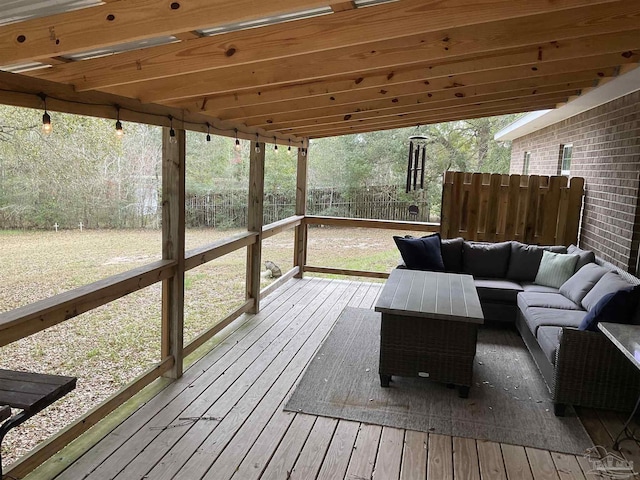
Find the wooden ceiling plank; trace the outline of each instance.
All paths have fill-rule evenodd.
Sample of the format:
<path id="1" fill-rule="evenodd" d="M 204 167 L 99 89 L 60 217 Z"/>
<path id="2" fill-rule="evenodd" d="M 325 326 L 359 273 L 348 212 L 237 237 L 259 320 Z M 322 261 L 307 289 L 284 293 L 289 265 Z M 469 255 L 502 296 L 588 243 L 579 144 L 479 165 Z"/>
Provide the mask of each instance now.
<path id="1" fill-rule="evenodd" d="M 592 6 L 593 0 L 561 0 L 532 2 L 528 0 L 498 0 L 469 4 L 468 0 L 449 0 L 437 3 L 420 0 L 403 0 L 362 9 L 272 25 L 206 37 L 186 43 L 174 43 L 78 62 L 72 65 L 49 69 L 35 74 L 51 80 L 74 84 L 78 90 L 104 89 L 108 87 L 230 67 L 376 42 L 382 42 L 428 32 L 439 32 L 439 38 L 445 36 L 448 29 L 525 17 L 542 13 L 581 18 L 581 12 L 574 7 L 586 4 L 594 11 L 583 20 L 589 22 L 595 16 L 603 17 L 606 6 L 615 11 L 618 3 Z"/>
<path id="2" fill-rule="evenodd" d="M 445 116 L 430 115 L 421 117 L 417 116 L 410 118 L 396 118 L 395 120 L 371 122 L 363 122 L 353 125 L 334 125 L 327 128 L 309 129 L 308 130 L 300 129 L 299 131 L 301 135 L 303 131 L 306 138 L 317 138 L 320 136 L 337 136 L 361 132 L 413 127 L 420 125 L 433 124 L 466 119 L 496 116 L 537 110 L 554 108 L 555 104 L 542 102 L 531 106 L 510 106 L 502 108 L 475 110 L 463 110 L 449 113 Z"/>
<path id="3" fill-rule="evenodd" d="M 303 10 L 326 6 L 328 0 L 272 0 L 266 1 L 244 0 L 193 0 L 173 2 L 151 0 L 121 1 L 25 21 L 0 27 L 0 64 L 8 65 L 103 48 L 127 42 L 172 35 L 177 33 L 203 29 Z M 172 3 L 180 4 L 178 9 L 171 8 Z"/>
<path id="4" fill-rule="evenodd" d="M 295 118 L 301 111 L 311 115 L 321 114 L 326 111 L 339 110 L 349 114 L 355 111 L 381 108 L 385 105 L 398 106 L 427 101 L 434 101 L 445 98 L 464 97 L 481 94 L 506 92 L 526 88 L 535 88 L 589 80 L 593 83 L 595 79 L 616 75 L 617 65 L 609 67 L 551 75 L 530 76 L 531 70 L 522 68 L 520 77 L 496 73 L 489 77 L 485 71 L 477 75 L 471 74 L 450 78 L 432 79 L 427 86 L 424 82 L 417 82 L 395 85 L 388 90 L 374 89 L 361 90 L 333 96 L 333 101 L 323 97 L 313 97 L 307 100 L 302 99 L 289 102 L 281 102 L 256 109 L 245 109 L 241 112 L 224 112 L 216 117 L 226 120 L 249 122 L 272 120 L 278 122 L 291 117 Z M 487 83 L 481 80 L 492 80 Z M 576 68 L 581 67 L 576 62 Z"/>
<path id="5" fill-rule="evenodd" d="M 422 65 L 367 72 L 358 72 L 350 76 L 275 86 L 210 96 L 203 99 L 169 102 L 170 104 L 193 111 L 207 111 L 214 115 L 222 115 L 225 110 L 264 105 L 298 99 L 308 99 L 314 97 L 324 97 L 330 100 L 331 96 L 344 92 L 350 92 L 362 89 L 387 89 L 394 85 L 415 81 L 421 82 L 435 78 L 467 74 L 483 74 L 492 75 L 502 69 L 508 73 L 509 69 L 521 69 L 534 75 L 538 72 L 530 70 L 536 68 L 543 74 L 557 72 L 562 73 L 562 65 L 578 62 L 605 55 L 625 61 L 627 56 L 638 58 L 638 53 L 629 51 L 629 46 L 636 44 L 640 50 L 640 30 L 627 32 L 571 40 L 552 45 L 534 46 L 507 52 L 498 52 L 493 56 L 479 62 L 477 58 L 451 63 L 426 67 Z M 586 68 L 602 65 L 608 66 L 612 60 L 604 59 L 601 65 L 597 59 Z M 537 60 L 542 53 L 542 61 Z"/>
<path id="6" fill-rule="evenodd" d="M 381 103 L 375 102 L 357 109 L 335 107 L 330 109 L 306 112 L 301 111 L 283 118 L 276 117 L 267 121 L 262 118 L 241 122 L 248 126 L 267 128 L 273 125 L 276 129 L 283 125 L 288 126 L 296 122 L 330 118 L 359 117 L 366 116 L 367 112 L 383 112 L 396 113 L 411 112 L 429 109 L 434 109 L 454 105 L 482 103 L 504 99 L 517 99 L 547 93 L 582 90 L 593 86 L 595 82 L 591 79 L 585 81 L 516 89 L 504 91 L 479 90 L 474 92 L 472 87 L 470 93 L 466 93 L 460 96 L 447 92 L 442 92 L 442 95 L 430 97 L 426 95 L 416 98 L 403 104 L 388 102 Z"/>
<path id="7" fill-rule="evenodd" d="M 356 127 L 350 127 L 346 129 L 337 129 L 321 131 L 311 133 L 307 132 L 306 138 L 315 139 L 372 132 L 375 131 L 410 128 L 415 129 L 411 134 L 418 132 L 420 126 L 444 122 L 442 120 L 430 118 L 419 122 L 408 123 L 400 121 L 381 124 Z M 451 117 L 450 121 L 465 120 L 517 113 L 523 113 L 528 110 L 515 110 L 511 108 L 492 112 L 488 114 L 482 113 L 470 114 L 472 113 L 458 114 Z M 537 108 L 545 109 L 554 107 L 553 105 L 543 105 Z M 450 120 L 443 120 L 445 122 Z"/>
<path id="8" fill-rule="evenodd" d="M 39 109 L 44 108 L 39 93 L 47 94 L 47 111 L 52 112 L 62 112 L 95 117 L 116 119 L 118 114 L 116 104 L 120 107 L 120 120 L 162 126 L 170 126 L 169 115 L 174 118 L 173 123 L 175 127 L 194 131 L 207 132 L 206 122 L 210 122 L 212 134 L 234 137 L 236 127 L 239 138 L 255 140 L 257 132 L 261 141 L 272 142 L 275 135 L 282 142 L 292 141 L 292 145 L 304 146 L 304 139 L 288 134 L 270 131 L 266 136 L 264 130 L 249 128 L 241 124 L 225 122 L 211 116 L 186 112 L 180 109 L 159 105 L 143 104 L 136 100 L 101 92 L 78 93 L 71 86 L 11 73 L 0 72 L 0 104 Z"/>
<path id="9" fill-rule="evenodd" d="M 259 124 L 245 123 L 250 127 L 267 129 L 272 128 L 278 131 L 305 126 L 312 126 L 335 123 L 343 121 L 356 121 L 374 118 L 390 117 L 398 115 L 406 115 L 431 111 L 443 112 L 448 109 L 457 109 L 467 105 L 478 106 L 486 104 L 505 104 L 509 102 L 524 102 L 528 101 L 535 102 L 543 99 L 554 98 L 560 96 L 565 98 L 571 95 L 575 95 L 580 93 L 581 88 L 586 88 L 592 84 L 583 82 L 578 86 L 572 85 L 537 89 L 533 90 L 529 89 L 517 90 L 508 94 L 497 93 L 463 98 L 456 98 L 401 107 L 391 107 L 374 110 L 367 110 L 355 113 L 320 116 L 303 117 L 279 123 L 265 124 Z"/>
<path id="10" fill-rule="evenodd" d="M 618 14 L 603 19 L 598 7 L 581 11 L 571 11 L 574 16 L 570 19 L 558 13 L 452 29 L 446 32 L 438 32 L 352 47 L 313 53 L 299 57 L 290 57 L 275 61 L 266 61 L 253 65 L 244 65 L 120 86 L 104 89 L 109 92 L 140 99 L 147 102 L 162 102 L 171 100 L 258 87 L 262 85 L 274 85 L 310 80 L 371 70 L 430 62 L 440 62 L 451 61 L 459 56 L 477 55 L 530 45 L 553 47 L 568 39 L 640 28 L 640 2 L 636 4 L 610 4 Z"/>
<path id="11" fill-rule="evenodd" d="M 313 138 L 320 135 L 329 136 L 345 135 L 359 129 L 366 128 L 371 131 L 384 130 L 391 128 L 404 128 L 418 125 L 422 125 L 435 123 L 446 123 L 451 121 L 482 117 L 491 117 L 513 113 L 522 113 L 544 109 L 554 109 L 557 103 L 549 102 L 542 102 L 534 104 L 506 106 L 502 108 L 489 109 L 469 111 L 460 111 L 448 112 L 442 115 L 418 116 L 405 117 L 387 121 L 378 120 L 378 121 L 363 122 L 351 125 L 328 125 L 327 128 L 319 128 L 315 129 L 312 127 L 299 129 L 290 132 L 308 138 Z"/>
<path id="12" fill-rule="evenodd" d="M 318 134 L 331 132 L 331 136 L 340 134 L 336 132 L 365 127 L 370 127 L 374 130 L 383 129 L 390 124 L 395 128 L 400 128 L 430 123 L 442 123 L 460 119 L 495 116 L 510 113 L 518 113 L 548 108 L 554 108 L 558 101 L 566 100 L 567 96 L 553 98 L 532 103 L 525 103 L 513 102 L 502 105 L 475 107 L 464 107 L 460 109 L 454 109 L 444 113 L 432 112 L 374 119 L 352 122 L 343 122 L 336 124 L 329 124 L 321 126 L 310 126 L 289 130 L 288 132 L 311 138 L 317 137 Z"/>

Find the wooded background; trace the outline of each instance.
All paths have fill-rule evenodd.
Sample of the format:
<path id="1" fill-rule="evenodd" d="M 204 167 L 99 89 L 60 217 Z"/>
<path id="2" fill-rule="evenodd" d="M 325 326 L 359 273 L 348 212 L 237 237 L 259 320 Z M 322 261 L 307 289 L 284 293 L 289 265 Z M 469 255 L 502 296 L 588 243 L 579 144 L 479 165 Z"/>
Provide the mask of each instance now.
<path id="1" fill-rule="evenodd" d="M 125 135 L 121 140 L 116 137 L 113 121 L 52 112 L 53 133 L 45 137 L 40 130 L 42 111 L 0 105 L 0 229 L 53 229 L 56 223 L 61 229 L 90 228 L 158 228 L 160 224 L 161 173 L 161 131 L 158 127 L 124 123 Z M 506 173 L 509 167 L 510 145 L 493 141 L 493 134 L 516 118 L 511 115 L 314 140 L 309 147 L 308 214 L 404 220 L 415 219 L 408 214 L 408 205 L 415 204 L 421 208 L 416 220 L 437 221 L 439 217 L 443 172 L 447 170 Z M 209 143 L 203 134 L 188 132 L 187 149 L 187 221 L 189 227 L 246 227 L 249 143 L 243 140 L 241 151 L 234 151 L 234 139 L 213 136 Z M 265 166 L 265 224 L 293 215 L 295 199 L 296 152 L 281 144 L 277 151 L 267 143 Z M 404 193 L 409 135 L 427 135 L 427 162 L 424 191 Z"/>

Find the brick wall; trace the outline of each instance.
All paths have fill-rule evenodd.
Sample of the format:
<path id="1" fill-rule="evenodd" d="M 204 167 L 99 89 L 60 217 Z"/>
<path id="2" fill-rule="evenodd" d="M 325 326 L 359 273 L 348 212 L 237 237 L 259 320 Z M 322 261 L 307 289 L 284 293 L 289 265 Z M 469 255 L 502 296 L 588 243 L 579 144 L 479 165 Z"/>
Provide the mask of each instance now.
<path id="1" fill-rule="evenodd" d="M 640 240 L 640 214 L 639 197 L 640 161 L 640 90 L 513 141 L 511 163 L 511 173 L 522 174 L 524 152 L 531 151 L 529 174 L 558 175 L 561 144 L 574 144 L 570 175 L 584 177 L 586 182 L 586 191 L 580 239 L 580 247 L 595 251 L 598 256 L 626 270 L 635 272 Z"/>

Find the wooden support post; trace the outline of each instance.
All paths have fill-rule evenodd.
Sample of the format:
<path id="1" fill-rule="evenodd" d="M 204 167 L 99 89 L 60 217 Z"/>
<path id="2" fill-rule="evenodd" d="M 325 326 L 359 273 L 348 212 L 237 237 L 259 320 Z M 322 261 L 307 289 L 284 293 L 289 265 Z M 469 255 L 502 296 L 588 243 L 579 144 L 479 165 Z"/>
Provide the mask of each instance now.
<path id="1" fill-rule="evenodd" d="M 296 196 L 296 201 L 295 214 L 304 216 L 306 213 L 307 189 L 307 173 L 308 171 L 307 154 L 303 155 L 303 149 L 298 149 L 297 173 Z M 308 225 L 304 221 L 295 228 L 294 245 L 294 258 L 293 265 L 299 267 L 299 272 L 294 276 L 297 278 L 303 278 L 303 271 L 307 256 L 307 235 Z M 304 153 L 309 152 L 305 148 Z"/>
<path id="2" fill-rule="evenodd" d="M 162 296 L 162 330 L 161 351 L 163 359 L 169 356 L 174 358 L 173 367 L 164 375 L 172 378 L 178 378 L 182 376 L 183 368 L 184 290 L 185 254 L 185 150 L 186 137 L 184 130 L 176 130 L 174 138 L 170 136 L 170 129 L 165 127 L 163 131 L 162 166 L 162 232 L 163 238 L 162 249 L 163 259 L 176 261 L 177 265 L 173 276 L 163 281 Z"/>
<path id="3" fill-rule="evenodd" d="M 264 176 L 265 144 L 251 142 L 250 155 L 250 169 L 249 184 L 248 207 L 248 223 L 247 227 L 248 231 L 258 233 L 257 241 L 253 244 L 249 245 L 247 249 L 246 299 L 254 299 L 254 304 L 249 313 L 259 313 L 260 289 L 260 280 L 262 239 L 264 192 Z M 261 147 L 257 153 L 256 149 L 257 144 Z"/>

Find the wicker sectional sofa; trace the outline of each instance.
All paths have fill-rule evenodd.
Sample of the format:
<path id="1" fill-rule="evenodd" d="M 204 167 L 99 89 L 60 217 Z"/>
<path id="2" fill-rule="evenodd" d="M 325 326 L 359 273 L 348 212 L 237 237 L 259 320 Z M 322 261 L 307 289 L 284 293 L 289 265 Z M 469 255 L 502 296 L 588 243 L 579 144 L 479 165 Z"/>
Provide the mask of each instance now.
<path id="1" fill-rule="evenodd" d="M 491 243 L 469 242 L 458 239 L 441 240 L 441 254 L 445 271 L 472 274 L 474 279 L 486 321 L 513 322 L 518 330 L 534 359 L 550 390 L 557 415 L 563 415 L 566 404 L 624 411 L 631 411 L 640 393 L 640 373 L 601 332 L 578 329 L 585 317 L 604 295 L 622 288 L 640 284 L 640 280 L 610 264 L 598 260 L 593 253 L 570 246 L 541 247 L 514 242 Z M 569 281 L 558 287 L 539 285 L 535 280 L 545 250 L 576 255 L 575 272 Z M 640 323 L 640 316 L 634 311 L 630 318 L 619 318 L 624 323 Z"/>

